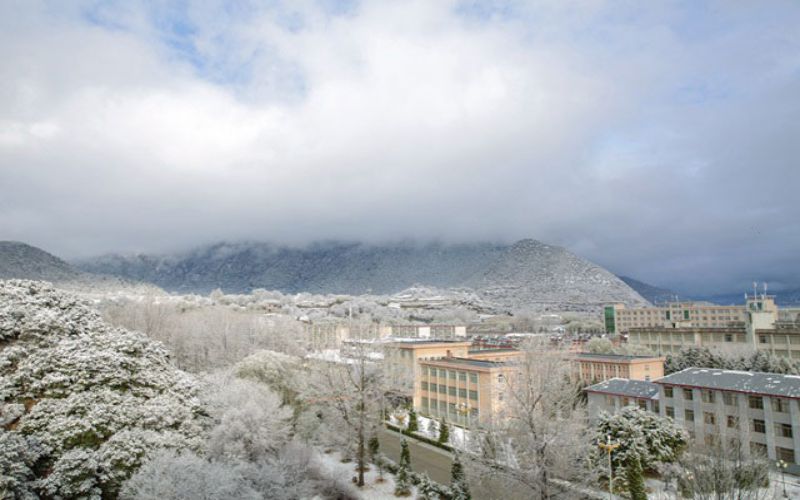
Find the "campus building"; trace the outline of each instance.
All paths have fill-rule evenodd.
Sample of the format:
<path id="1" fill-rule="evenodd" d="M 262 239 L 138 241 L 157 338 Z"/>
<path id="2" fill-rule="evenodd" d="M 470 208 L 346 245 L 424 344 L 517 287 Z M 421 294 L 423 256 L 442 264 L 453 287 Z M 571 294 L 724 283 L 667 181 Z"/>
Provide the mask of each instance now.
<path id="1" fill-rule="evenodd" d="M 579 353 L 570 358 L 573 364 L 575 376 L 578 380 L 587 383 L 595 383 L 615 378 L 639 380 L 647 381 L 662 377 L 664 373 L 664 357 L 607 354 Z"/>
<path id="2" fill-rule="evenodd" d="M 763 350 L 780 357 L 800 360 L 800 327 L 795 310 L 789 309 L 780 312 L 771 295 L 747 296 L 742 323 L 725 326 L 706 326 L 684 325 L 640 327 L 628 328 L 628 340 L 630 344 L 641 345 L 660 355 L 678 352 L 686 347 L 704 347 L 738 351 L 749 350 Z"/>
<path id="3" fill-rule="evenodd" d="M 467 427 L 490 422 L 502 412 L 506 388 L 510 377 L 514 377 L 517 367 L 512 363 L 460 357 L 420 360 L 420 377 L 414 388 L 414 407 L 420 414 L 434 418 L 444 418 L 448 421 Z"/>
<path id="4" fill-rule="evenodd" d="M 727 328 L 743 326 L 746 318 L 746 306 L 722 306 L 713 304 L 697 302 L 677 302 L 656 307 L 626 308 L 624 304 L 609 305 L 604 308 L 604 323 L 607 334 L 627 333 L 633 329 L 642 328 L 661 328 L 665 329 L 688 328 Z"/>
<path id="5" fill-rule="evenodd" d="M 471 345 L 470 341 L 444 340 L 435 340 L 419 339 L 415 340 L 395 341 L 384 344 L 384 375 L 395 391 L 410 397 L 415 394 L 415 381 L 420 381 L 420 361 L 425 359 L 451 357 L 467 357 Z"/>
<path id="6" fill-rule="evenodd" d="M 624 379 L 619 377 L 610 379 L 586 388 L 587 398 L 587 408 L 590 420 L 594 423 L 602 412 L 615 413 L 625 407 L 630 406 L 637 406 L 641 409 L 655 413 L 660 413 L 659 400 L 659 386 L 649 381 Z"/>
<path id="7" fill-rule="evenodd" d="M 634 405 L 672 419 L 686 430 L 696 442 L 710 444 L 716 440 L 738 440 L 744 454 L 758 453 L 774 461 L 783 460 L 789 464 L 788 472 L 800 475 L 800 376 L 701 368 L 688 368 L 651 382 L 613 379 L 586 388 L 590 421 L 596 421 L 601 412 L 614 412 L 626 406 Z"/>

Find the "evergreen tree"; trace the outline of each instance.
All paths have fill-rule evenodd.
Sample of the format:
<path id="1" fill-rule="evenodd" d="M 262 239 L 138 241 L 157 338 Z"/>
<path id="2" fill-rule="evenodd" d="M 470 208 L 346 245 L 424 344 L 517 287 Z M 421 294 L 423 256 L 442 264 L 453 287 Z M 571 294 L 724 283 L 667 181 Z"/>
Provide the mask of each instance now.
<path id="1" fill-rule="evenodd" d="M 405 466 L 406 468 L 410 468 L 410 452 L 408 446 L 407 439 L 402 439 L 401 444 L 401 449 L 400 460 L 399 464 L 401 467 Z"/>
<path id="2" fill-rule="evenodd" d="M 626 468 L 626 481 L 628 485 L 628 490 L 631 500 L 647 500 L 647 497 L 641 463 L 638 457 L 633 457 L 629 462 Z"/>
<path id="3" fill-rule="evenodd" d="M 400 460 L 397 473 L 395 477 L 395 490 L 394 492 L 396 496 L 409 496 L 411 493 L 411 481 L 409 476 L 410 460 L 410 454 L 407 442 L 404 438 L 401 442 L 401 451 Z"/>
<path id="4" fill-rule="evenodd" d="M 418 491 L 418 495 L 417 500 L 439 500 L 440 496 L 435 488 L 434 484 L 426 474 L 421 474 L 420 481 L 417 487 Z"/>
<path id="5" fill-rule="evenodd" d="M 443 444 L 447 444 L 449 440 L 449 428 L 443 417 L 440 421 L 439 432 L 438 442 Z"/>
<path id="6" fill-rule="evenodd" d="M 370 459 L 373 463 L 377 466 L 379 474 L 379 478 L 382 482 L 383 478 L 383 464 L 378 456 L 380 448 L 379 439 L 378 441 L 377 435 L 373 434 L 368 441 L 368 451 Z"/>
<path id="7" fill-rule="evenodd" d="M 414 432 L 418 431 L 418 422 L 416 413 L 413 408 L 409 412 L 407 430 L 410 432 Z"/>
<path id="8" fill-rule="evenodd" d="M 471 500 L 471 496 L 464 472 L 463 466 L 458 455 L 456 455 L 451 468 L 451 488 L 453 493 L 452 500 Z"/>

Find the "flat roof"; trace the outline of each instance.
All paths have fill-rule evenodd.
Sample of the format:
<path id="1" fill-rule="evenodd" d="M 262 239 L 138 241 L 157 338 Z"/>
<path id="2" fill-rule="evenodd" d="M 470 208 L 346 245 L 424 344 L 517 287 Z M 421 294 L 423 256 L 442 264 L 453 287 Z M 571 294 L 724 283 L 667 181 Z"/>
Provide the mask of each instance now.
<path id="1" fill-rule="evenodd" d="M 407 346 L 412 347 L 416 345 L 428 345 L 441 344 L 445 345 L 456 344 L 467 344 L 472 345 L 472 341 L 461 340 L 457 340 L 443 339 L 439 340 L 431 339 L 410 339 L 406 340 L 395 340 L 389 343 L 394 344 L 401 346 Z"/>
<path id="2" fill-rule="evenodd" d="M 800 399 L 800 375 L 784 375 L 771 373 L 702 368 L 687 368 L 681 371 L 666 376 L 655 381 L 656 384 L 684 386 L 698 388 L 704 388 L 753 394 Z"/>
<path id="3" fill-rule="evenodd" d="M 489 353 L 517 352 L 523 352 L 518 349 L 510 348 L 488 348 L 486 349 L 471 349 L 468 351 L 470 354 Z"/>
<path id="4" fill-rule="evenodd" d="M 585 391 L 592 392 L 626 396 L 635 398 L 658 399 L 659 391 L 659 387 L 654 383 L 649 381 L 635 380 L 619 378 L 613 378 L 585 388 Z"/>
<path id="5" fill-rule="evenodd" d="M 639 355 L 606 354 L 594 353 L 578 353 L 574 356 L 579 359 L 594 360 L 606 360 L 619 362 L 620 361 L 633 361 L 656 360 L 654 361 L 664 360 L 665 358 L 657 356 Z"/>
<path id="6" fill-rule="evenodd" d="M 419 360 L 419 364 L 427 364 L 431 363 L 444 364 L 456 366 L 462 366 L 466 365 L 483 368 L 490 368 L 512 366 L 506 362 L 497 361 L 479 360 L 470 358 L 454 357 L 450 357 L 448 358 L 436 358 Z"/>

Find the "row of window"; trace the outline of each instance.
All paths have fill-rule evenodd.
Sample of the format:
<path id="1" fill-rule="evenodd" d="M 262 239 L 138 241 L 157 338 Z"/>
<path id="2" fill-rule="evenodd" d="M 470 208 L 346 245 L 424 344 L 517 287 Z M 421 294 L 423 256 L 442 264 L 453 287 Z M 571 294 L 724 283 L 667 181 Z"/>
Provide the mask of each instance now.
<path id="1" fill-rule="evenodd" d="M 779 423 L 774 423 L 774 434 L 779 437 L 793 438 L 793 429 L 791 424 Z M 766 434 L 766 424 L 764 420 L 758 419 L 751 419 L 751 432 Z M 703 423 L 709 425 L 716 425 L 716 414 L 712 412 L 703 412 Z M 739 427 L 739 418 L 732 415 L 726 415 L 726 427 L 735 429 Z M 688 422 L 695 422 L 695 411 L 687 408 L 684 412 L 684 419 Z M 674 407 L 667 406 L 664 411 L 668 417 L 674 418 L 675 414 Z"/>
<path id="2" fill-rule="evenodd" d="M 468 398 L 474 400 L 478 399 L 478 390 L 468 390 L 465 388 L 459 388 L 452 386 L 448 386 L 441 384 L 430 383 L 423 381 L 421 383 L 421 389 L 432 393 L 447 394 L 454 397 L 457 396 L 461 398 Z"/>
<path id="3" fill-rule="evenodd" d="M 423 366 L 422 369 L 422 374 L 432 377 L 448 378 L 452 380 L 466 381 L 468 377 L 470 382 L 475 383 L 479 382 L 477 373 L 469 373 L 462 371 L 449 370 L 442 368 L 429 367 Z"/>
<path id="4" fill-rule="evenodd" d="M 769 398 L 771 402 L 772 410 L 779 413 L 789 413 L 789 400 L 778 398 Z M 749 409 L 764 409 L 764 399 L 762 396 L 751 395 L 747 396 Z M 726 406 L 736 406 L 738 403 L 738 393 L 722 392 L 723 401 Z M 716 399 L 716 391 L 704 389 L 700 391 L 703 403 L 715 403 Z M 687 388 L 683 388 L 683 399 L 690 401 L 694 400 L 694 390 Z M 670 386 L 664 386 L 664 393 L 666 398 L 674 398 L 674 388 Z"/>
<path id="5" fill-rule="evenodd" d="M 478 408 L 472 407 L 460 406 L 454 403 L 435 399 L 430 399 L 422 396 L 421 401 L 422 410 L 425 412 L 441 414 L 445 413 L 455 417 L 458 416 L 465 416 L 469 414 L 470 418 L 476 418 L 479 416 L 479 412 Z"/>

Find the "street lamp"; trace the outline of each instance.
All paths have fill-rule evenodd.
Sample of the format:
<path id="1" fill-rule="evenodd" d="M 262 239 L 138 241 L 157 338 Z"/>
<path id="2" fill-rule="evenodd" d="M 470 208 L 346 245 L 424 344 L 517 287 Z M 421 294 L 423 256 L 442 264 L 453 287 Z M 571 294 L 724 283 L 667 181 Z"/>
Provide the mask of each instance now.
<path id="1" fill-rule="evenodd" d="M 776 462 L 776 467 L 781 471 L 783 490 L 783 497 L 788 498 L 786 489 L 785 476 L 785 471 L 789 464 L 782 459 Z"/>
<path id="2" fill-rule="evenodd" d="M 470 409 L 466 403 L 462 402 L 457 405 L 457 412 L 463 417 L 465 425 L 464 430 L 462 434 L 462 445 L 466 451 L 466 430 L 469 426 L 469 419 Z"/>
<path id="3" fill-rule="evenodd" d="M 607 435 L 607 442 L 605 443 L 598 441 L 598 446 L 602 449 L 607 452 L 608 457 L 609 473 L 609 500 L 613 500 L 613 477 L 612 454 L 613 451 L 620 446 L 619 442 L 612 443 L 610 435 Z"/>

